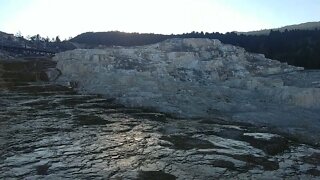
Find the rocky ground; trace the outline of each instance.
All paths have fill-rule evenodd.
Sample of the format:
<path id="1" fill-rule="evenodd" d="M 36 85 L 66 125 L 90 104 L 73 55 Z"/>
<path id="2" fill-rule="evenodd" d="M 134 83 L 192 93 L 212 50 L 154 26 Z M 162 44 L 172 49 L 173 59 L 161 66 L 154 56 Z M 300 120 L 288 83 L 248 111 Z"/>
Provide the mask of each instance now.
<path id="1" fill-rule="evenodd" d="M 219 116 L 203 119 L 177 119 L 161 113 L 141 109 L 127 108 L 115 103 L 113 99 L 107 99 L 97 95 L 80 95 L 69 88 L 38 81 L 46 79 L 41 70 L 53 64 L 40 62 L 34 63 L 27 62 L 7 63 L 1 62 L 0 68 L 0 179 L 169 179 L 318 179 L 320 175 L 320 151 L 319 147 L 303 144 L 293 138 L 274 133 L 272 129 L 261 126 L 255 126 L 244 123 L 233 123 L 226 121 L 229 117 Z"/>

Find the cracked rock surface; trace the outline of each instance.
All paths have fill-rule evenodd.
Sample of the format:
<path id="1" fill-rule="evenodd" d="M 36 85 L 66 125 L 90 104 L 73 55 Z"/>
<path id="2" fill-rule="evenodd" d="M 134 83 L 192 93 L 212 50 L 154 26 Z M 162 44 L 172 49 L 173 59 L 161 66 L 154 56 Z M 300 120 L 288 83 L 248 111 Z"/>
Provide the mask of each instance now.
<path id="1" fill-rule="evenodd" d="M 229 121 L 229 117 L 222 115 L 217 115 L 210 118 L 187 119 L 181 118 L 177 119 L 165 114 L 139 108 L 130 108 L 120 105 L 113 99 L 108 99 L 98 95 L 81 95 L 71 89 L 46 82 L 39 82 L 42 72 L 37 70 L 37 63 L 30 70 L 32 74 L 25 73 L 25 68 L 31 66 L 21 62 L 13 66 L 20 65 L 20 71 L 10 69 L 14 64 L 0 64 L 0 75 L 0 179 L 161 179 L 165 180 L 178 179 L 318 179 L 320 175 L 320 151 L 318 147 L 304 144 L 294 138 L 278 133 L 267 127 Z M 45 67 L 50 66 L 41 64 Z"/>

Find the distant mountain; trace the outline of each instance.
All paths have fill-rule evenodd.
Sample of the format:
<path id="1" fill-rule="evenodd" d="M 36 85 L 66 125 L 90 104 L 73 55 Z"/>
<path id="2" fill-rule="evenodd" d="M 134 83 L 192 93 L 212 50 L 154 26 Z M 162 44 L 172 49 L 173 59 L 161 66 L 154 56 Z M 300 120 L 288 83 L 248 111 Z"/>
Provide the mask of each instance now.
<path id="1" fill-rule="evenodd" d="M 286 30 L 290 31 L 293 30 L 312 30 L 319 29 L 320 31 L 320 21 L 318 22 L 308 22 L 299 24 L 284 26 L 284 27 L 269 29 L 260 30 L 256 31 L 242 32 L 234 32 L 238 34 L 251 35 L 267 35 L 269 34 L 271 30 L 276 31 L 284 32 Z"/>

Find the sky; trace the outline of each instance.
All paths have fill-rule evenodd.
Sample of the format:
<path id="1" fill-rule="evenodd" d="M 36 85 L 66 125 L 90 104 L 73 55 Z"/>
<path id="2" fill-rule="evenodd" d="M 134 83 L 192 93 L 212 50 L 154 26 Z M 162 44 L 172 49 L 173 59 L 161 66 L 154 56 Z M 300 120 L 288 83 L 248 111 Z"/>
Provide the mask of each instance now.
<path id="1" fill-rule="evenodd" d="M 173 34 L 184 33 L 193 31 L 214 32 L 248 31 L 282 27 L 282 26 L 314 21 L 320 21 L 320 0 L 0 0 L 0 31 L 15 34 L 19 32 L 25 36 L 39 34 L 44 37 L 48 36 L 51 38 L 58 35 L 63 39 L 75 36 L 84 32 L 112 31 L 116 30 L 126 32 Z"/>

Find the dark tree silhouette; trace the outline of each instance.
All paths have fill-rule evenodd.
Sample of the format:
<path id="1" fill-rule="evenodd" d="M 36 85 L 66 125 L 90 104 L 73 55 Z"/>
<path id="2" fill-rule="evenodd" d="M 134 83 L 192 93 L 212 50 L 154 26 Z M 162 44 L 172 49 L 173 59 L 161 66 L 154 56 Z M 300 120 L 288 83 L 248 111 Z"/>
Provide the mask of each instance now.
<path id="1" fill-rule="evenodd" d="M 55 41 L 56 43 L 60 43 L 61 41 L 59 37 L 60 36 L 56 36 Z"/>

